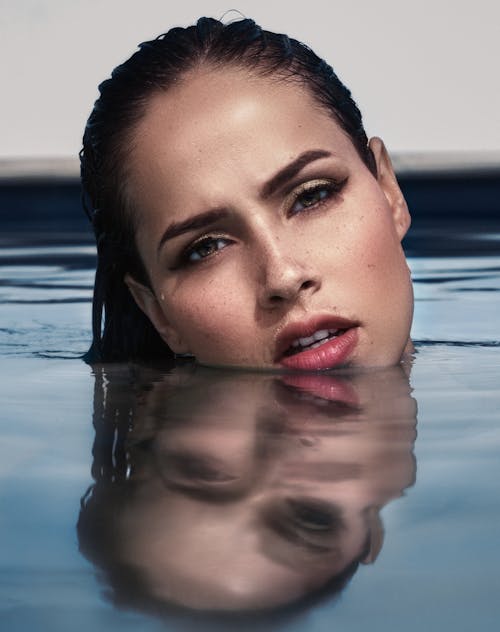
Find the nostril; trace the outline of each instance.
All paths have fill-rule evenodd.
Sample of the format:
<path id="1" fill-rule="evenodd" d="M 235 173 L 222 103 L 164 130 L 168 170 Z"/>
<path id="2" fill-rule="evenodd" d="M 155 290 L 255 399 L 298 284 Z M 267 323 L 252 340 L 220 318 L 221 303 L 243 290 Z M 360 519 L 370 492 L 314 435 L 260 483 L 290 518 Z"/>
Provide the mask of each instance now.
<path id="1" fill-rule="evenodd" d="M 267 303 L 274 306 L 279 305 L 286 301 L 290 300 L 303 290 L 306 290 L 315 286 L 314 280 L 309 279 L 304 281 L 299 285 L 295 286 L 295 288 L 289 287 L 283 289 L 283 291 L 278 291 L 276 294 L 276 289 L 273 294 L 268 294 L 267 299 Z"/>
<path id="2" fill-rule="evenodd" d="M 269 297 L 269 301 L 274 304 L 276 304 L 281 302 L 285 299 L 282 296 L 278 295 L 272 295 Z"/>
<path id="3" fill-rule="evenodd" d="M 302 289 L 305 290 L 311 288 L 314 284 L 315 283 L 311 280 L 307 280 L 302 283 L 300 287 L 301 291 Z"/>

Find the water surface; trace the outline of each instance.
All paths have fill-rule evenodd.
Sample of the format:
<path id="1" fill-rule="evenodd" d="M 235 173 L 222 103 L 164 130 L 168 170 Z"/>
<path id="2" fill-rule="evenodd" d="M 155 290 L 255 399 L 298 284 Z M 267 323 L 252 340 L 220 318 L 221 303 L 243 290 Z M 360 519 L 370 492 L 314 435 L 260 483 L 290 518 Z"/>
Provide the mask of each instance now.
<path id="1" fill-rule="evenodd" d="M 244 608 L 249 611 L 280 605 L 279 613 L 250 620 L 250 629 L 313 630 L 452 630 L 495 629 L 500 615 L 500 501 L 499 358 L 500 334 L 500 256 L 411 257 L 410 262 L 415 282 L 416 308 L 413 336 L 418 349 L 412 366 L 365 375 L 324 377 L 297 382 L 255 374 L 229 374 L 184 366 L 173 371 L 117 366 L 95 371 L 79 359 L 89 345 L 90 302 L 94 260 L 92 248 L 84 246 L 17 246 L 0 249 L 0 347 L 2 396 L 0 482 L 0 626 L 6 630 L 134 630 L 231 629 L 234 625 L 207 614 L 192 616 L 190 609 Z M 471 244 L 486 239 L 498 243 L 498 234 L 471 235 Z"/>

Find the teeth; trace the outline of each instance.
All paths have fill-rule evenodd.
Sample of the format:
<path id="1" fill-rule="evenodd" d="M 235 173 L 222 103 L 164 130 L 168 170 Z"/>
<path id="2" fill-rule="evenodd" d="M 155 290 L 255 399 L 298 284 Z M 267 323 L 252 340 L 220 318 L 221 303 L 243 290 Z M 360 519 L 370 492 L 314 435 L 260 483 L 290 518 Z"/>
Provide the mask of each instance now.
<path id="1" fill-rule="evenodd" d="M 327 330 L 317 330 L 313 335 L 314 340 L 318 341 L 328 337 L 329 335 L 329 331 Z"/>
<path id="2" fill-rule="evenodd" d="M 315 342 L 315 340 L 314 336 L 309 336 L 311 337 L 307 337 L 299 338 L 299 342 L 301 346 L 308 346 Z"/>
<path id="3" fill-rule="evenodd" d="M 319 341 L 315 343 L 308 348 L 313 349 L 318 347 L 322 345 L 324 343 L 321 341 Z"/>
<path id="4" fill-rule="evenodd" d="M 292 341 L 291 345 L 293 348 L 302 347 L 316 348 L 325 342 L 329 338 L 337 334 L 339 330 L 337 329 L 332 329 L 326 330 L 319 330 L 313 333 L 311 336 L 298 338 Z"/>

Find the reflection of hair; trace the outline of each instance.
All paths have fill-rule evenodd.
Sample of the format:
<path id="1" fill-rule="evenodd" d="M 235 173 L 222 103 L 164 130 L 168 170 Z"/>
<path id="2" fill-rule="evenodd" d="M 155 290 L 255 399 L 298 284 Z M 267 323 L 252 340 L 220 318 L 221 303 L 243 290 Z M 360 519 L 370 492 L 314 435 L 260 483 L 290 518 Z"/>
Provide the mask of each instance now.
<path id="1" fill-rule="evenodd" d="M 217 624 L 216 630 L 221 630 L 223 625 L 233 630 L 237 621 L 239 630 L 245 620 L 252 624 L 261 619 L 267 622 L 295 617 L 324 601 L 332 602 L 346 586 L 356 572 L 360 563 L 368 554 L 370 547 L 369 533 L 358 554 L 346 567 L 332 577 L 323 585 L 292 603 L 261 610 L 224 611 L 216 610 L 194 610 L 173 602 L 167 602 L 156 597 L 150 589 L 146 578 L 133 567 L 121 561 L 118 550 L 120 540 L 117 535 L 115 522 L 120 512 L 120 505 L 127 502 L 127 498 L 130 491 L 130 481 L 100 481 L 82 500 L 77 529 L 80 552 L 100 570 L 107 589 L 105 594 L 115 606 L 140 610 L 152 614 L 203 621 L 203 630 L 210 630 L 210 623 Z"/>
<path id="2" fill-rule="evenodd" d="M 237 620 L 239 625 L 246 620 L 250 623 L 254 623 L 261 618 L 268 622 L 274 620 L 296 616 L 326 600 L 330 602 L 344 589 L 357 570 L 360 563 L 367 556 L 370 549 L 370 534 L 368 533 L 361 549 L 354 559 L 350 560 L 346 567 L 326 581 L 325 584 L 291 603 L 264 610 L 247 610 L 227 612 L 215 610 L 198 611 L 178 604 L 162 601 L 153 595 L 149 588 L 146 578 L 131 566 L 121 561 L 118 549 L 119 545 L 127 546 L 117 536 L 116 524 L 122 504 L 127 502 L 133 483 L 125 477 L 117 477 L 113 480 L 101 480 L 94 485 L 82 499 L 77 529 L 80 552 L 102 572 L 105 583 L 111 590 L 106 592 L 108 597 L 116 606 L 138 609 L 154 614 L 201 619 L 204 623 L 203 629 L 208 630 L 210 622 L 222 626 L 225 622 L 230 630 Z"/>
<path id="3" fill-rule="evenodd" d="M 247 619 L 250 624 L 263 616 L 267 622 L 274 618 L 280 619 L 295 615 L 326 599 L 331 600 L 345 587 L 370 549 L 370 538 L 369 533 L 358 554 L 340 571 L 319 588 L 290 604 L 259 612 L 200 612 L 172 603 L 161 601 L 153 596 L 143 575 L 127 564 L 121 561 L 120 548 L 127 545 L 119 535 L 118 526 L 120 515 L 134 490 L 136 484 L 132 475 L 135 463 L 144 457 L 147 439 L 145 445 L 128 440 L 137 403 L 160 377 L 158 373 L 149 373 L 148 369 L 124 365 L 109 365 L 104 369 L 97 365 L 94 370 L 95 378 L 93 423 L 95 435 L 92 451 L 93 458 L 92 475 L 94 482 L 81 499 L 81 507 L 77 525 L 78 542 L 81 553 L 103 573 L 106 584 L 111 590 L 109 597 L 115 605 L 135 608 L 153 613 L 191 618 L 200 616 L 204 622 L 204 630 L 210 629 L 209 622 L 216 623 L 220 630 L 225 622 L 230 630 L 236 619 L 240 627 Z"/>
<path id="4" fill-rule="evenodd" d="M 134 243 L 134 218 L 125 191 L 128 152 L 135 127 L 143 115 L 149 98 L 155 93 L 167 90 L 187 72 L 203 64 L 215 67 L 232 66 L 260 75 L 295 81 L 306 87 L 317 102 L 331 114 L 350 138 L 363 161 L 374 172 L 375 166 L 363 126 L 360 112 L 347 89 L 338 78 L 330 66 L 305 45 L 284 35 L 263 30 L 249 19 L 224 24 L 212 18 L 200 18 L 196 25 L 185 28 L 174 28 L 154 40 L 143 43 L 132 57 L 114 70 L 111 77 L 100 85 L 100 95 L 87 122 L 80 157 L 85 209 L 92 220 L 97 240 L 98 258 L 94 296 L 92 359 L 106 361 L 162 357 L 173 355 L 135 304 L 122 279 L 127 272 L 147 285 L 148 279 Z"/>

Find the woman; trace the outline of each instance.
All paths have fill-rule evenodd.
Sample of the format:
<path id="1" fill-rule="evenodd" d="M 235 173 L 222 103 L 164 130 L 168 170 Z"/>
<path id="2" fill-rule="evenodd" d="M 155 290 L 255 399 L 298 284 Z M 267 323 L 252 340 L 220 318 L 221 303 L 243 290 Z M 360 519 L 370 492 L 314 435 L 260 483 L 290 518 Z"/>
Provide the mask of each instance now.
<path id="1" fill-rule="evenodd" d="M 329 66 L 304 45 L 283 35 L 269 33 L 247 19 L 227 24 L 204 17 L 188 29 L 176 28 L 145 44 L 104 82 L 85 131 L 81 160 L 84 199 L 95 229 L 98 251 L 93 320 L 94 340 L 89 358 L 101 361 L 164 358 L 192 354 L 202 364 L 292 370 L 323 370 L 341 367 L 386 366 L 396 364 L 411 347 L 409 336 L 413 307 L 411 280 L 401 244 L 411 220 L 382 141 L 376 138 L 368 142 L 357 105 Z"/>

